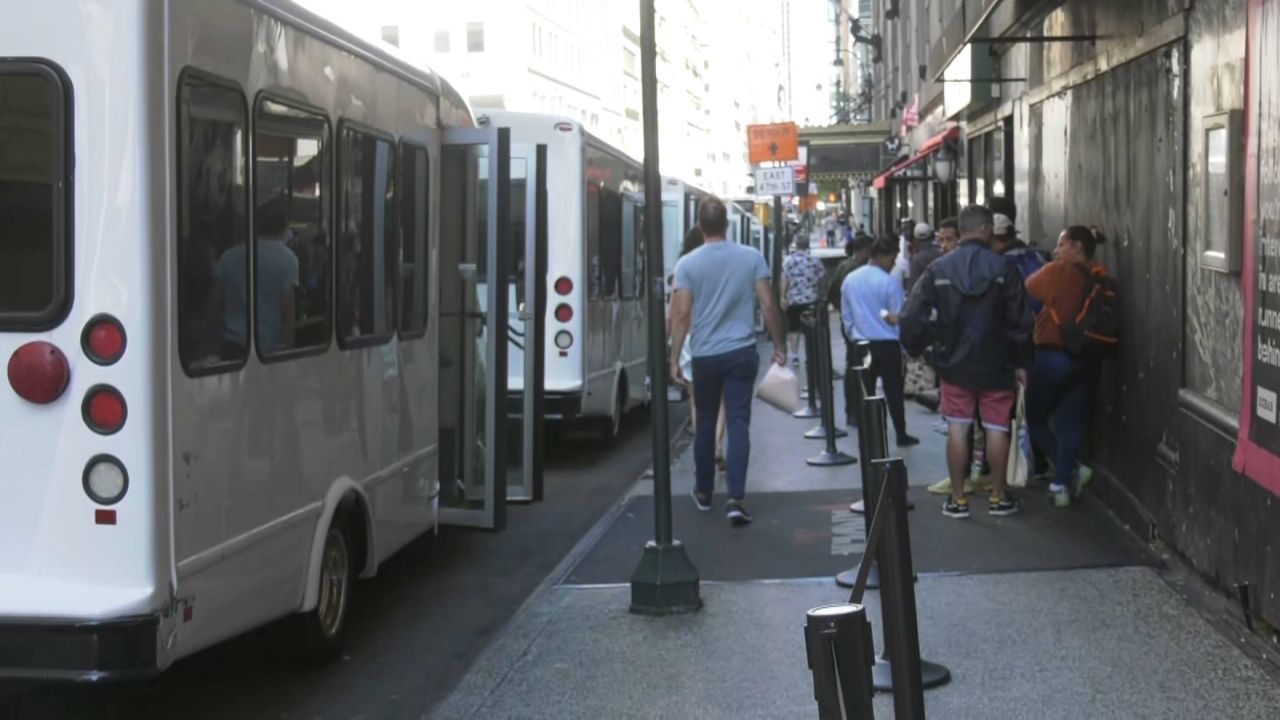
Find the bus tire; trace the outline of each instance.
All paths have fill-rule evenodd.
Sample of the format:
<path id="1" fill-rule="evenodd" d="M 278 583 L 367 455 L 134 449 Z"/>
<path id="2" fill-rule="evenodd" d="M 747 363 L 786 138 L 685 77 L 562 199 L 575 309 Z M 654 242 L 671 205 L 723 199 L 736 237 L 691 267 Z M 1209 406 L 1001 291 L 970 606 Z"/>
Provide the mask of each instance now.
<path id="1" fill-rule="evenodd" d="M 355 578 L 356 548 L 345 511 L 340 510 L 334 516 L 326 535 L 322 551 L 318 581 L 319 591 L 315 608 L 300 615 L 299 659 L 306 665 L 319 666 L 336 659 L 342 651 L 349 617 L 351 596 Z"/>
<path id="2" fill-rule="evenodd" d="M 619 375 L 616 386 L 614 406 L 610 416 L 602 421 L 601 430 L 601 442 L 606 447 L 611 447 L 616 444 L 621 434 L 622 423 L 625 407 L 627 382 L 625 375 Z"/>

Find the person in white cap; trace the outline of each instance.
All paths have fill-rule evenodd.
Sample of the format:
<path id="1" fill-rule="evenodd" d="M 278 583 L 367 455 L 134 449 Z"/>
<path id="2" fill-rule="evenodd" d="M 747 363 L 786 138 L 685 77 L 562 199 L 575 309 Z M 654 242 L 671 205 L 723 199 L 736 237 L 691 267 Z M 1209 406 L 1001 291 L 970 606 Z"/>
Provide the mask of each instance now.
<path id="1" fill-rule="evenodd" d="M 906 292 L 910 292 L 916 281 L 926 267 L 943 254 L 935 242 L 935 234 L 931 225 L 925 222 L 919 222 L 914 227 L 910 249 L 909 268 L 906 278 Z"/>

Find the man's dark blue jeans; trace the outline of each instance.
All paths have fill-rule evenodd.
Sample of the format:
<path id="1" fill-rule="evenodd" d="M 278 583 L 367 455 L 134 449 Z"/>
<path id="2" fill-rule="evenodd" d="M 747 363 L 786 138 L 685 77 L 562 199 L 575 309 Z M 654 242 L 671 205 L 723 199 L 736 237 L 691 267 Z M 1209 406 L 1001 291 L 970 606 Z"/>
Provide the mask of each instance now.
<path id="1" fill-rule="evenodd" d="M 755 345 L 716 355 L 692 358 L 694 400 L 697 417 L 694 446 L 696 489 L 702 496 L 710 496 L 714 487 L 716 428 L 719 407 L 722 397 L 725 406 L 727 431 L 727 489 L 730 498 L 741 500 L 744 496 L 750 446 L 749 428 L 753 390 L 759 364 L 759 358 Z"/>

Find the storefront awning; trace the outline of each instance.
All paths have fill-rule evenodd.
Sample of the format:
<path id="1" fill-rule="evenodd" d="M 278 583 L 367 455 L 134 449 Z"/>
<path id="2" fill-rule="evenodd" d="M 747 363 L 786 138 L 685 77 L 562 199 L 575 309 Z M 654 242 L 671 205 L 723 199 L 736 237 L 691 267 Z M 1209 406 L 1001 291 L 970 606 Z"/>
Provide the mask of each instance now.
<path id="1" fill-rule="evenodd" d="M 873 179 L 872 186 L 877 189 L 883 189 L 889 179 L 895 176 L 904 170 L 921 162 L 940 148 L 946 142 L 959 137 L 959 126 L 953 126 L 930 138 L 923 144 L 915 155 L 898 161 L 886 169 Z"/>

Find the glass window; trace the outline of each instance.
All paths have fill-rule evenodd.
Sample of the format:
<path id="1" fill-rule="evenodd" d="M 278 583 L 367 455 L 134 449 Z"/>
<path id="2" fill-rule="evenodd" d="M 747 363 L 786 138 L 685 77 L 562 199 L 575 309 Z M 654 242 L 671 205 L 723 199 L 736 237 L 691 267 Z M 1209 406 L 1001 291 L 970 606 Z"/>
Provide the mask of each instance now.
<path id="1" fill-rule="evenodd" d="M 587 207 L 586 216 L 586 240 L 588 264 L 588 300 L 598 300 L 603 294 L 602 287 L 603 283 L 600 250 L 600 193 L 601 189 L 599 183 L 588 180 L 586 186 L 586 201 Z"/>
<path id="2" fill-rule="evenodd" d="M 472 22 L 467 24 L 467 49 L 469 53 L 483 52 L 485 48 L 484 43 L 484 28 L 483 23 L 477 22 Z"/>
<path id="3" fill-rule="evenodd" d="M 370 344 L 389 338 L 394 331 L 395 312 L 396 260 L 396 216 L 394 212 L 394 163 L 393 140 L 345 125 L 341 129 L 339 151 L 339 211 L 336 266 L 337 284 L 337 334 L 339 345 L 345 347 Z"/>
<path id="4" fill-rule="evenodd" d="M 400 309 L 399 328 L 402 336 L 420 335 L 426 330 L 428 316 L 429 262 L 429 224 L 430 172 L 428 151 L 421 147 L 402 143 L 399 167 L 401 172 L 399 189 L 402 235 L 400 270 Z"/>
<path id="5" fill-rule="evenodd" d="M 434 33 L 434 52 L 439 53 L 446 53 L 450 52 L 450 36 L 448 30 L 439 30 Z"/>
<path id="6" fill-rule="evenodd" d="M 245 172 L 247 153 L 247 108 L 242 92 L 235 86 L 188 72 L 181 79 L 179 93 L 179 138 L 177 258 L 178 268 L 178 336 L 180 360 L 188 373 L 199 374 L 237 365 L 247 358 L 249 345 L 249 318 L 248 187 Z"/>
<path id="7" fill-rule="evenodd" d="M 624 299 L 632 299 L 637 297 L 638 289 L 637 283 L 639 266 L 636 250 L 637 246 L 637 206 L 635 202 L 626 198 L 623 202 L 623 209 L 624 213 L 621 232 L 621 294 Z"/>
<path id="8" fill-rule="evenodd" d="M 59 75 L 49 66 L 32 62 L 0 62 L 0 328 L 39 330 L 57 326 L 69 305 L 71 290 L 71 249 L 68 234 L 68 220 L 71 202 L 67 140 L 67 89 Z"/>
<path id="9" fill-rule="evenodd" d="M 326 116 L 269 99 L 260 100 L 255 115 L 254 167 L 255 339 L 260 356 L 265 358 L 294 351 L 322 350 L 328 346 L 332 331 L 331 302 L 331 250 L 328 219 L 328 121 Z"/>
<path id="10" fill-rule="evenodd" d="M 623 222 L 622 201 L 621 195 L 617 191 L 606 186 L 601 188 L 599 212 L 600 222 L 600 257 L 602 285 L 602 295 L 606 298 L 618 297 L 621 271 L 621 239 Z"/>
<path id="11" fill-rule="evenodd" d="M 529 177 L 528 179 L 529 162 L 527 158 L 513 155 L 510 160 L 509 224 L 511 235 L 508 258 L 507 274 L 509 282 L 513 284 L 513 297 L 517 307 L 525 303 L 526 240 L 528 229 L 527 209 Z"/>

